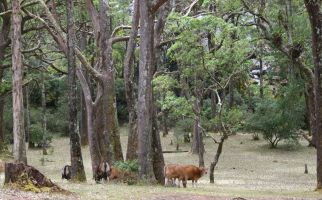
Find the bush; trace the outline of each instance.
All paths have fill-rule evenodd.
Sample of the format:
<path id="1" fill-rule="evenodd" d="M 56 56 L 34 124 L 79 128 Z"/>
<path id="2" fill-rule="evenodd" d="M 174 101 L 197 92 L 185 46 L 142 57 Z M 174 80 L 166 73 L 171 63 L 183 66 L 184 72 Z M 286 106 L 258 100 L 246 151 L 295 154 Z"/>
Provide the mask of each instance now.
<path id="1" fill-rule="evenodd" d="M 114 167 L 115 167 L 123 171 L 131 172 L 135 172 L 135 173 L 139 171 L 139 167 L 138 160 L 133 160 L 129 161 L 117 161 L 114 163 Z"/>
<path id="2" fill-rule="evenodd" d="M 227 127 L 234 133 L 242 129 L 245 123 L 245 113 L 241 108 L 237 107 L 231 108 L 232 109 L 227 109 L 224 107 L 222 111 L 222 120 L 226 127 Z M 219 117 L 217 116 L 213 121 L 212 123 L 218 127 L 220 127 L 221 126 Z"/>
<path id="3" fill-rule="evenodd" d="M 247 123 L 247 129 L 261 132 L 265 140 L 269 142 L 272 148 L 275 148 L 281 140 L 286 140 L 289 142 L 293 141 L 293 143 L 297 141 L 298 137 L 298 133 L 296 131 L 303 126 L 304 121 L 305 109 L 303 105 L 305 105 L 303 97 L 296 98 L 296 92 L 302 91 L 297 87 L 301 86 L 289 86 L 289 88 L 285 88 L 285 91 L 282 91 L 283 95 L 277 98 L 278 99 L 268 98 L 263 100 L 256 105 L 255 113 L 248 118 Z"/>
<path id="4" fill-rule="evenodd" d="M 45 139 L 46 143 L 45 145 L 47 145 L 51 142 L 52 138 L 52 136 L 47 134 L 45 138 L 44 138 L 43 137 L 43 132 L 42 125 L 38 123 L 34 124 L 31 124 L 30 126 L 30 130 L 29 143 L 31 147 L 42 147 L 43 144 L 43 140 Z"/>

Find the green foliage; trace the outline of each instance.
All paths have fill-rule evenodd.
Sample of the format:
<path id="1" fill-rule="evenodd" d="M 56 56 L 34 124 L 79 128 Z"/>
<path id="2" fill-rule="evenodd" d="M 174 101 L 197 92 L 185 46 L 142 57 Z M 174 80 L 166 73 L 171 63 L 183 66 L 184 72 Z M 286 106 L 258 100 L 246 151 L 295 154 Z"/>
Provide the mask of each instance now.
<path id="1" fill-rule="evenodd" d="M 45 135 L 45 139 L 43 135 L 44 134 L 43 131 L 42 125 L 39 123 L 35 123 L 37 124 L 31 124 L 30 129 L 29 143 L 34 145 L 35 146 L 42 147 L 42 146 L 44 143 L 45 140 L 45 145 L 47 145 L 51 142 L 52 138 L 52 136 L 48 134 Z"/>
<path id="2" fill-rule="evenodd" d="M 139 171 L 139 167 L 138 160 L 132 160 L 130 161 L 117 161 L 114 163 L 114 167 L 115 167 L 123 171 L 132 172 L 137 172 Z"/>
<path id="3" fill-rule="evenodd" d="M 275 148 L 281 140 L 297 141 L 298 137 L 298 133 L 296 131 L 303 126 L 305 111 L 304 104 L 304 98 L 300 96 L 299 92 L 303 89 L 301 84 L 290 84 L 290 86 L 283 88 L 281 92 L 282 96 L 278 97 L 278 99 L 268 98 L 264 99 L 256 105 L 255 113 L 248 118 L 247 123 L 247 129 L 261 132 L 264 138 L 270 143 L 272 148 Z"/>

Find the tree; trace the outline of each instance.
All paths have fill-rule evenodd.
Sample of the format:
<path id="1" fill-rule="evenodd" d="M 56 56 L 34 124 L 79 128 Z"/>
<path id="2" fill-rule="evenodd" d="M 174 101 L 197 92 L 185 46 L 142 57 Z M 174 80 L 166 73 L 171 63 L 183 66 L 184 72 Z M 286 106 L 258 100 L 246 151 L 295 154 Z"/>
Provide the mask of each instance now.
<path id="1" fill-rule="evenodd" d="M 138 27 L 140 18 L 139 11 L 139 0 L 133 0 L 133 7 L 134 7 L 132 19 L 131 32 L 130 38 L 128 42 L 126 54 L 124 61 L 124 77 L 125 93 L 127 104 L 129 120 L 129 125 L 128 140 L 126 158 L 128 160 L 132 160 L 137 158 L 138 141 L 137 122 L 137 115 L 135 107 L 136 103 L 134 87 L 134 69 L 133 65 L 134 59 L 135 41 L 138 34 Z"/>
<path id="2" fill-rule="evenodd" d="M 74 22 L 74 5 L 73 0 L 68 0 L 67 3 L 67 35 L 68 57 L 68 84 L 69 88 L 68 93 L 69 121 L 70 144 L 71 144 L 70 150 L 71 156 L 71 179 L 74 181 L 78 181 L 82 182 L 86 181 L 86 179 L 83 162 L 81 149 L 81 145 L 80 136 L 77 130 L 77 104 L 76 99 L 77 101 L 76 74 L 76 61 L 75 52 L 76 38 Z"/>
<path id="3" fill-rule="evenodd" d="M 314 109 L 316 120 L 316 138 L 317 160 L 317 185 L 316 190 L 322 190 L 322 104 L 321 100 L 322 90 L 321 88 L 322 80 L 321 76 L 322 72 L 322 12 L 321 1 L 317 0 L 305 0 L 304 2 L 308 13 L 311 26 L 312 36 L 312 50 L 314 66 L 314 77 L 315 107 L 315 111 Z"/>
<path id="4" fill-rule="evenodd" d="M 13 149 L 14 157 L 15 162 L 21 162 L 27 164 L 26 150 L 25 141 L 24 118 L 23 97 L 23 92 L 22 88 L 23 82 L 23 70 L 21 50 L 21 15 L 20 0 L 12 0 L 12 24 L 13 28 L 12 45 L 12 72 L 13 70 L 12 79 L 12 85 L 13 107 L 13 118 L 14 120 L 13 125 L 14 145 Z"/>
<path id="5" fill-rule="evenodd" d="M 5 68 L 7 67 L 4 62 L 6 54 L 6 50 L 9 46 L 10 42 L 10 37 L 9 32 L 10 34 L 11 20 L 11 14 L 9 13 L 5 13 L 7 14 L 1 15 L 2 23 L 0 33 L 0 88 L 3 87 L 2 82 L 4 75 Z M 4 143 L 4 117 L 3 119 L 5 104 L 5 100 L 0 91 L 0 151 Z M 7 1 L 1 1 L 0 4 L 0 13 L 5 12 L 9 9 Z"/>
<path id="6" fill-rule="evenodd" d="M 138 104 L 137 108 L 138 118 L 138 145 L 139 163 L 140 169 L 139 173 L 141 178 L 149 180 L 154 180 L 153 169 L 153 152 L 155 152 L 155 147 L 158 147 L 158 152 L 163 151 L 160 148 L 160 142 L 156 141 L 160 136 L 155 132 L 153 132 L 153 126 L 154 108 L 153 104 L 152 81 L 153 74 L 155 70 L 153 66 L 154 62 L 154 21 L 156 12 L 167 0 L 150 1 L 146 0 L 140 0 L 140 25 L 141 23 L 140 32 L 141 33 L 140 48 L 139 80 L 138 93 Z M 159 167 L 154 169 L 160 169 Z"/>

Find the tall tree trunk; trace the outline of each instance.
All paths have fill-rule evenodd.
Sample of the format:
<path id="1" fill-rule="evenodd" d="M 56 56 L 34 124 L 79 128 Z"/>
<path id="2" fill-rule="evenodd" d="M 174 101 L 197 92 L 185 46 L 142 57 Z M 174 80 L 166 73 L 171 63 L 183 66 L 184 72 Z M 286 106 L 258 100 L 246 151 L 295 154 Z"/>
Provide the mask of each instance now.
<path id="1" fill-rule="evenodd" d="M 74 5 L 73 0 L 67 0 L 67 35 L 68 57 L 68 95 L 69 117 L 69 131 L 70 137 L 71 169 L 71 179 L 78 182 L 78 181 L 82 182 L 86 181 L 86 179 L 83 162 L 81 148 L 80 138 L 79 134 L 77 130 L 77 95 L 76 72 L 76 60 L 75 53 L 76 39 L 76 35 L 74 23 Z"/>
<path id="2" fill-rule="evenodd" d="M 153 165 L 153 169 L 154 175 L 156 179 L 160 184 L 164 185 L 164 159 L 162 151 L 162 147 L 161 143 L 160 134 L 157 121 L 157 108 L 156 104 L 155 99 L 152 91 L 152 107 L 153 111 L 152 116 L 152 143 Z M 161 50 L 159 47 L 161 40 L 161 35 L 164 29 L 166 19 L 170 11 L 170 3 L 167 3 L 158 10 L 157 15 L 157 21 L 154 27 L 153 39 L 154 41 L 153 46 L 154 44 L 154 54 L 152 54 L 152 61 L 151 70 L 153 75 L 161 66 Z M 151 74 L 151 79 L 153 76 Z"/>
<path id="3" fill-rule="evenodd" d="M 168 111 L 164 110 L 162 113 L 162 122 L 163 130 L 162 128 L 163 132 L 163 137 L 167 136 L 169 132 L 168 122 L 167 121 L 168 115 Z"/>
<path id="4" fill-rule="evenodd" d="M 107 83 L 108 83 L 106 90 L 107 94 L 106 109 L 105 113 L 106 113 L 106 124 L 108 132 L 109 132 L 111 144 L 112 144 L 114 156 L 115 160 L 119 161 L 123 161 L 124 160 L 123 155 L 121 143 L 120 139 L 120 135 L 118 121 L 116 104 L 115 85 L 115 81 L 113 73 L 110 73 L 107 79 Z"/>
<path id="5" fill-rule="evenodd" d="M 84 91 L 80 90 L 80 106 L 81 114 L 79 126 L 81 141 L 81 145 L 84 146 L 88 145 L 88 140 L 87 125 L 87 121 L 86 116 L 87 118 L 86 109 L 86 104 L 83 92 Z M 79 47 L 81 51 L 84 51 L 86 48 L 87 41 L 86 40 L 86 33 L 84 32 L 83 31 L 80 35 Z M 86 79 L 87 81 L 88 79 L 88 75 L 86 71 L 84 69 L 83 73 Z M 82 21 L 86 20 L 82 18 Z M 82 65 L 81 68 L 83 68 Z"/>
<path id="6" fill-rule="evenodd" d="M 218 145 L 217 151 L 212 162 L 211 161 L 210 169 L 209 173 L 210 183 L 214 183 L 214 170 L 219 160 L 219 158 L 222 152 L 223 146 L 225 139 L 227 139 L 227 135 L 225 133 L 221 138 L 221 139 Z"/>
<path id="7" fill-rule="evenodd" d="M 317 156 L 317 189 L 322 191 L 322 121 L 321 123 L 322 117 L 322 109 L 321 94 L 322 90 L 321 87 L 322 65 L 322 19 L 321 2 L 318 0 L 304 0 L 305 4 L 309 17 L 311 26 L 312 34 L 312 50 L 314 65 L 314 78 L 315 104 L 316 129 L 317 138 L 316 142 Z"/>
<path id="8" fill-rule="evenodd" d="M 94 128 L 99 140 L 98 139 L 98 143 L 101 155 L 104 162 L 107 161 L 110 163 L 112 160 L 112 158 L 109 139 L 110 137 L 106 130 L 106 119 L 104 107 L 104 103 L 105 103 L 103 98 L 99 100 L 97 104 L 94 108 L 94 117 L 93 115 L 94 121 Z"/>
<path id="9" fill-rule="evenodd" d="M 139 160 L 140 171 L 139 172 L 141 178 L 149 180 L 154 180 L 153 171 L 152 160 L 153 158 L 151 154 L 152 138 L 152 130 L 153 106 L 152 91 L 153 56 L 154 44 L 154 14 L 151 10 L 150 3 L 152 3 L 148 0 L 140 0 L 140 25 L 141 23 L 140 32 L 141 32 L 140 49 L 139 79 L 138 96 L 138 134 L 139 140 L 138 144 Z"/>
<path id="10" fill-rule="evenodd" d="M 4 147 L 4 138 L 5 140 L 4 133 L 4 120 L 3 116 L 4 114 L 5 100 L 4 98 L 0 98 L 0 151 L 2 151 Z M 3 71 L 0 64 L 0 83 L 1 85 L 3 75 Z M 1 58 L 1 53 L 0 55 L 0 60 Z"/>
<path id="11" fill-rule="evenodd" d="M 21 49 L 21 11 L 20 4 L 19 0 L 12 0 L 12 20 L 13 24 L 12 47 L 12 85 L 13 107 L 13 133 L 14 143 L 13 150 L 14 158 L 15 162 L 21 162 L 27 164 L 26 150 L 25 141 L 24 118 L 23 97 L 23 92 L 22 88 L 23 80 L 23 70 Z"/>
<path id="12" fill-rule="evenodd" d="M 114 159 L 123 161 L 123 156 L 120 138 L 119 128 L 117 114 L 116 104 L 115 81 L 115 75 L 114 77 L 115 70 L 113 65 L 112 50 L 112 45 L 109 40 L 111 36 L 111 20 L 108 8 L 108 1 L 100 0 L 100 16 L 99 21 L 100 29 L 104 34 L 100 34 L 100 46 L 102 62 L 102 68 L 104 76 L 103 87 L 103 92 L 104 90 L 103 96 L 104 108 L 103 106 L 106 128 L 109 137 L 105 137 L 109 140 L 113 147 Z"/>
<path id="13" fill-rule="evenodd" d="M 5 104 L 5 100 L 1 98 L 0 99 L 0 151 L 2 151 L 4 147 L 4 141 L 5 143 L 4 138 L 5 138 L 4 135 L 4 119 L 3 117 Z"/>
<path id="14" fill-rule="evenodd" d="M 136 41 L 136 38 L 138 34 L 138 28 L 140 16 L 139 13 L 139 0 L 134 0 L 133 3 L 134 10 L 133 12 L 130 38 L 128 43 L 127 50 L 124 62 L 124 75 L 125 93 L 127 104 L 129 115 L 129 121 L 128 125 L 129 127 L 128 138 L 126 158 L 128 160 L 132 160 L 138 157 L 137 153 L 138 143 L 137 120 L 137 115 L 135 107 L 136 103 L 134 88 L 134 53 Z"/>
<path id="15" fill-rule="evenodd" d="M 87 129 L 89 146 L 91 160 L 93 177 L 95 177 L 96 173 L 96 170 L 103 159 L 100 150 L 99 146 L 97 133 L 94 130 L 94 128 L 93 123 L 94 125 L 93 116 L 94 112 L 93 111 L 93 107 L 96 103 L 93 103 L 90 89 L 88 84 L 87 81 L 83 75 L 81 71 L 81 69 L 77 69 L 76 73 L 82 87 L 83 92 L 84 96 L 87 114 L 86 121 L 87 125 Z"/>
<path id="16" fill-rule="evenodd" d="M 81 146 L 87 146 L 88 144 L 88 140 L 87 125 L 87 121 L 86 117 L 87 117 L 86 105 L 84 95 L 82 91 L 80 91 L 80 96 L 81 115 L 80 119 L 79 126 L 81 141 Z"/>
<path id="17" fill-rule="evenodd" d="M 29 97 L 30 93 L 29 84 L 28 83 L 25 87 L 25 92 L 26 108 L 26 114 L 25 112 L 26 118 L 25 116 L 26 120 L 26 132 L 25 130 L 26 136 L 25 136 L 26 138 L 26 142 L 29 143 L 30 133 L 30 99 Z"/>
<path id="18" fill-rule="evenodd" d="M 152 123 L 153 123 L 152 138 L 152 144 L 153 164 L 153 169 L 154 175 L 156 179 L 160 184 L 164 185 L 164 165 L 165 167 L 164 161 L 164 157 L 163 157 L 161 141 L 160 134 L 157 123 L 156 110 L 157 109 L 155 105 L 154 107 Z"/>
<path id="19" fill-rule="evenodd" d="M 44 73 L 42 69 L 41 74 L 41 96 L 42 114 L 42 132 L 43 136 L 42 141 L 42 145 L 43 155 L 47 155 L 48 154 L 46 149 L 47 143 L 47 126 L 46 109 L 46 99 L 45 82 Z"/>

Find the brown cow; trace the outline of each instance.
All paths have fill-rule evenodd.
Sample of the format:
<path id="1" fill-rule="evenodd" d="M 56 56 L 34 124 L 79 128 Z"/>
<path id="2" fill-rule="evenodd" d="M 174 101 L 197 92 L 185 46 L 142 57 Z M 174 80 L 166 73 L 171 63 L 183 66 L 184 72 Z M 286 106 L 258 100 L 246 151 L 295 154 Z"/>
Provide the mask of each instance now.
<path id="1" fill-rule="evenodd" d="M 197 167 L 193 165 L 175 165 L 171 164 L 164 167 L 165 181 L 165 186 L 167 186 L 169 180 L 175 181 L 177 179 L 179 180 L 178 187 L 180 187 L 180 181 L 182 181 L 183 186 L 186 187 L 186 184 L 188 180 L 192 180 L 192 184 L 193 186 L 197 186 L 198 179 L 203 175 L 207 173 L 207 169 L 206 169 L 203 167 Z"/>
<path id="2" fill-rule="evenodd" d="M 110 179 L 119 179 L 124 177 L 125 173 L 125 172 L 117 168 L 113 167 L 112 166 L 110 171 L 109 178 Z"/>
<path id="3" fill-rule="evenodd" d="M 179 180 L 179 185 L 181 180 L 182 182 L 184 187 L 186 187 L 186 184 L 188 180 L 192 180 L 192 186 L 193 186 L 197 187 L 197 183 L 200 178 L 205 174 L 207 174 L 207 169 L 203 167 L 197 167 L 193 165 L 185 165 L 180 168 L 179 169 L 179 175 L 180 173 Z"/>
<path id="4" fill-rule="evenodd" d="M 164 167 L 165 184 L 165 186 L 168 186 L 169 184 L 169 182 L 170 180 L 172 184 L 175 184 L 176 178 L 177 180 L 180 176 L 179 171 L 180 165 L 170 164 Z M 178 185 L 180 188 L 180 181 Z"/>

